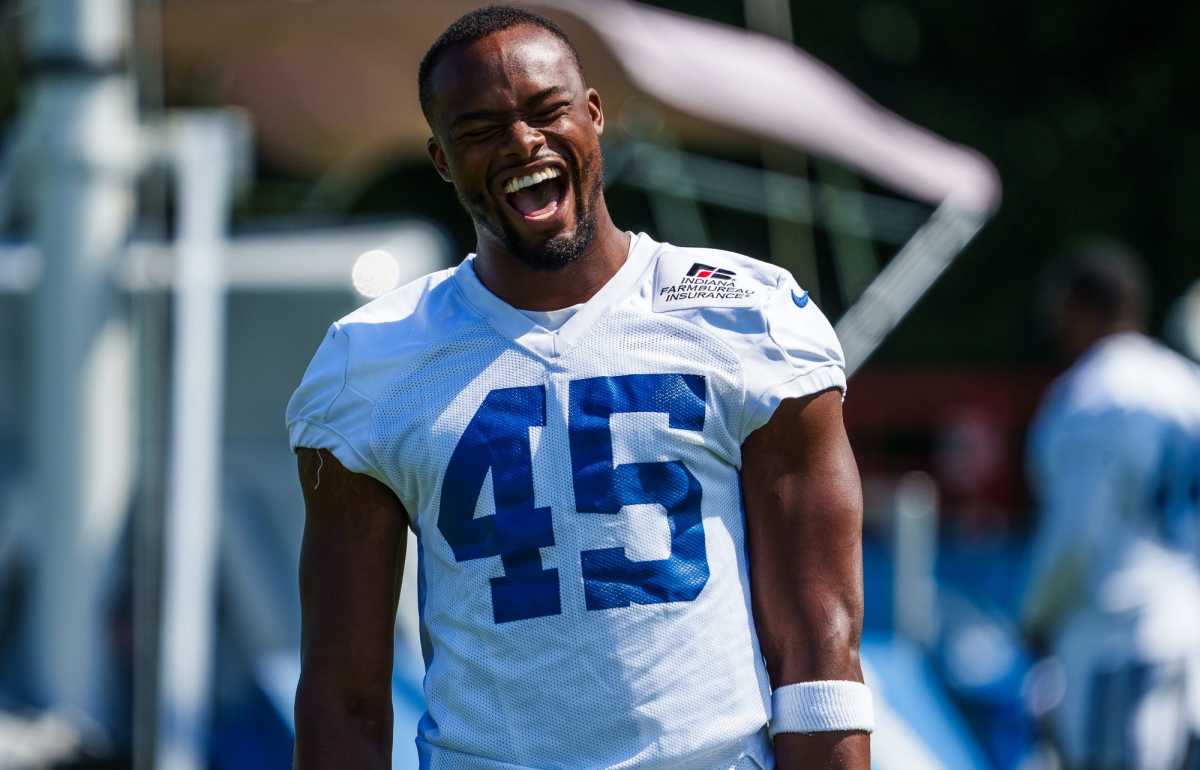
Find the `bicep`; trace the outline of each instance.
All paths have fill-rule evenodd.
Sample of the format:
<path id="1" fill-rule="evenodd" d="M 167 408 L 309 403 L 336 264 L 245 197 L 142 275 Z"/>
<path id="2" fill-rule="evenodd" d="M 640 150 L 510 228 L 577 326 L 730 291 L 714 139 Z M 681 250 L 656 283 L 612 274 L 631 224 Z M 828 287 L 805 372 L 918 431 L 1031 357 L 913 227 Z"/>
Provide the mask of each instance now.
<path id="1" fill-rule="evenodd" d="M 746 507 L 751 583 L 755 620 L 773 686 L 818 679 L 861 680 L 857 649 L 862 626 L 861 489 L 857 468 L 842 422 L 840 393 L 831 389 L 809 398 L 784 400 L 767 424 L 749 437 L 743 447 L 742 486 Z"/>
<path id="2" fill-rule="evenodd" d="M 307 684 L 327 697 L 345 693 L 365 693 L 385 688 L 390 693 L 394 625 L 407 536 L 405 511 L 393 493 L 376 479 L 346 470 L 327 450 L 297 449 L 299 472 L 305 500 L 305 524 L 300 557 L 299 581 L 302 621 L 302 674 Z"/>

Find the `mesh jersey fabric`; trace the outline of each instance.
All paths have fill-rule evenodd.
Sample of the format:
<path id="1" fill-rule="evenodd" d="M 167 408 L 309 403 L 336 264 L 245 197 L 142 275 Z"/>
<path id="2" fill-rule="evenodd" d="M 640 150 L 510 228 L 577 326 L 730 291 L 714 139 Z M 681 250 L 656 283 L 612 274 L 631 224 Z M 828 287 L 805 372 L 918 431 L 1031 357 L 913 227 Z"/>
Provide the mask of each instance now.
<path id="1" fill-rule="evenodd" d="M 828 322 L 784 270 L 737 254 L 661 244 L 640 233 L 620 271 L 556 331 L 546 330 L 490 293 L 476 278 L 470 258 L 372 302 L 332 326 L 287 408 L 291 445 L 329 449 L 351 471 L 369 474 L 391 487 L 406 508 L 419 543 L 419 589 L 427 707 L 416 741 L 423 768 L 718 768 L 771 766 L 768 683 L 752 620 L 739 477 L 741 444 L 785 399 L 845 386 L 841 349 Z M 654 308 L 682 282 L 689 286 L 687 307 Z"/>

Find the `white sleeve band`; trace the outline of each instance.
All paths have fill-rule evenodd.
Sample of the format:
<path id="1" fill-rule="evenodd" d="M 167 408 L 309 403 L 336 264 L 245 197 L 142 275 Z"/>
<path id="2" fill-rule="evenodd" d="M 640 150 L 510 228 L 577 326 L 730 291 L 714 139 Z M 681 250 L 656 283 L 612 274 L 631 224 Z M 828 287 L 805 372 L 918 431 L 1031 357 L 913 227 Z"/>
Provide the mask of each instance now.
<path id="1" fill-rule="evenodd" d="M 871 692 L 865 684 L 851 681 L 814 681 L 783 686 L 772 692 L 772 711 L 769 732 L 772 737 L 781 732 L 808 733 L 842 731 L 874 731 L 874 713 Z"/>

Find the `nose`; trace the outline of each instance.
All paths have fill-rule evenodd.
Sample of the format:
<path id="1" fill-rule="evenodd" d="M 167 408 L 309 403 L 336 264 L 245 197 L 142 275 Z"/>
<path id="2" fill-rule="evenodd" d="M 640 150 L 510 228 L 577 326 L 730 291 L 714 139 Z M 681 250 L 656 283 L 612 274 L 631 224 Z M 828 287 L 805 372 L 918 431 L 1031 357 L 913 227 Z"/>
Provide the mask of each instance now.
<path id="1" fill-rule="evenodd" d="M 535 157 L 545 145 L 545 138 L 541 131 L 531 126 L 524 121 L 517 120 L 513 125 L 509 133 L 509 140 L 505 153 L 524 159 Z"/>

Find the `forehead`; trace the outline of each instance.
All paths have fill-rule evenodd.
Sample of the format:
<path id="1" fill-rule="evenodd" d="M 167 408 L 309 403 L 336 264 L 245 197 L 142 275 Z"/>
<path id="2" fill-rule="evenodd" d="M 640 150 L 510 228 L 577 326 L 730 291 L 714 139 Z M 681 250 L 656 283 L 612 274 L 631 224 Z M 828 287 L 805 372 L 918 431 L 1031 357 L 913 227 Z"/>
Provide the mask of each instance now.
<path id="1" fill-rule="evenodd" d="M 443 120 L 453 120 L 455 114 L 478 111 L 501 111 L 515 108 L 530 96 L 556 86 L 574 95 L 582 91 L 582 80 L 576 63 L 567 45 L 553 33 L 533 25 L 519 25 L 450 49 L 436 66 L 431 80 L 435 113 Z"/>

